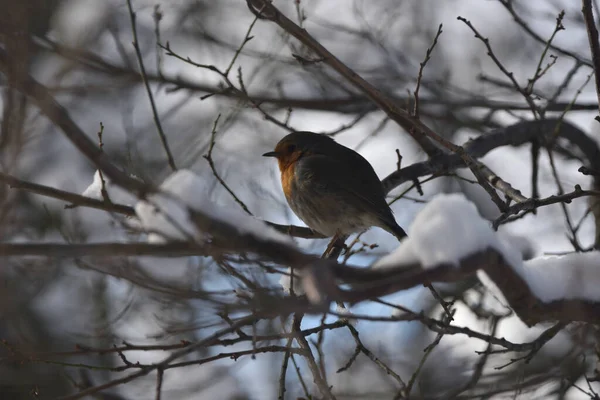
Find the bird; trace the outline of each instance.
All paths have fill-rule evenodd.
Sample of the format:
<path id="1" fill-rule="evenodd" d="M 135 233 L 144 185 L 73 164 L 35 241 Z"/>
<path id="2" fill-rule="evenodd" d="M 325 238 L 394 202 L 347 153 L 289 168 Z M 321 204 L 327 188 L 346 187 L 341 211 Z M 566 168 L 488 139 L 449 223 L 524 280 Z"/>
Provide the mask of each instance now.
<path id="1" fill-rule="evenodd" d="M 328 135 L 298 130 L 287 135 L 276 144 L 274 151 L 268 152 L 262 156 L 276 158 L 281 175 L 282 188 L 290 208 L 308 227 L 327 237 L 339 238 L 341 236 L 363 231 L 374 226 L 379 227 L 394 235 L 400 241 L 408 235 L 397 223 L 387 202 L 382 184 L 370 163 L 357 152 L 338 143 Z"/>

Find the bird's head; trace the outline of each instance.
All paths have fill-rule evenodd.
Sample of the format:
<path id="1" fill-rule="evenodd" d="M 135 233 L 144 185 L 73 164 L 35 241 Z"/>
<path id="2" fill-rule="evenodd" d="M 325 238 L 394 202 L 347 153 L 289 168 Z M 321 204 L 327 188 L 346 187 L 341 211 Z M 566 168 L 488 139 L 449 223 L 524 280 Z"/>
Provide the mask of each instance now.
<path id="1" fill-rule="evenodd" d="M 309 132 L 293 132 L 281 139 L 277 144 L 274 151 L 263 154 L 266 157 L 273 157 L 277 158 L 280 170 L 284 170 L 304 156 L 314 154 L 326 154 L 335 143 L 333 139 L 325 135 Z"/>

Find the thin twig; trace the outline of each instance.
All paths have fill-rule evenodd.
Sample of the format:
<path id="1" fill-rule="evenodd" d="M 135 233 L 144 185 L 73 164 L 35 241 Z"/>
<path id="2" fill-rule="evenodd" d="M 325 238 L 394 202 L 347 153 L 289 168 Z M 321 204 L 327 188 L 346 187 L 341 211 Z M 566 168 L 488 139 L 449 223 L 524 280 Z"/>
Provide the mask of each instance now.
<path id="1" fill-rule="evenodd" d="M 127 0 L 127 3 L 130 17 L 133 39 L 132 45 L 133 44 L 135 50 L 139 65 L 143 83 L 144 83 L 150 103 L 156 127 L 164 149 L 166 153 L 169 165 L 172 170 L 176 172 L 177 168 L 175 162 L 168 144 L 167 138 L 162 127 L 152 92 L 146 73 L 138 40 L 136 24 L 136 14 L 133 10 L 131 0 Z"/>
<path id="2" fill-rule="evenodd" d="M 421 371 L 426 361 L 435 347 L 439 344 L 441 340 L 445 333 L 439 332 L 433 342 L 424 349 L 424 354 L 419 363 L 417 367 L 407 384 L 403 389 L 399 391 L 397 396 L 394 398 L 399 399 L 405 397 L 410 398 L 410 395 L 417 378 Z"/>
<path id="3" fill-rule="evenodd" d="M 493 226 L 497 227 L 505 221 L 512 215 L 518 214 L 522 212 L 530 212 L 541 207 L 559 203 L 562 204 L 569 203 L 574 199 L 587 196 L 600 196 L 600 191 L 588 190 L 584 190 L 578 185 L 576 185 L 574 191 L 550 196 L 542 199 L 536 198 L 531 198 L 511 206 L 499 217 L 494 221 Z"/>
<path id="4" fill-rule="evenodd" d="M 489 358 L 490 353 L 493 347 L 492 343 L 488 343 L 486 350 L 482 354 L 479 358 L 474 367 L 472 372 L 471 377 L 466 383 L 450 393 L 444 398 L 448 399 L 453 399 L 462 393 L 474 387 L 479 381 L 483 374 L 484 368 Z M 497 331 L 498 321 L 499 323 L 499 317 L 494 316 L 492 319 L 490 331 L 490 336 L 495 336 Z"/>
<path id="5" fill-rule="evenodd" d="M 428 61 L 430 60 L 432 52 L 435 47 L 440 36 L 442 32 L 442 24 L 440 24 L 431 46 L 427 49 L 425 59 L 420 64 L 416 86 L 414 93 L 414 102 L 415 102 L 414 106 L 413 115 L 417 118 L 419 118 L 419 92 L 424 69 Z"/>
<path id="6" fill-rule="evenodd" d="M 225 70 L 223 75 L 228 76 L 229 73 L 234 65 L 234 64 L 242 50 L 245 45 L 253 38 L 250 34 L 254 26 L 258 20 L 258 16 L 257 15 L 249 26 L 240 46 L 237 48 L 227 68 Z"/>
<path id="7" fill-rule="evenodd" d="M 519 361 L 524 361 L 527 365 L 533 358 L 543 347 L 547 343 L 551 340 L 565 328 L 568 324 L 564 322 L 559 322 L 547 329 L 538 336 L 538 338 L 531 342 L 533 347 L 523 356 L 512 359 L 507 363 L 503 365 L 494 368 L 497 370 L 501 370 Z M 489 352 L 494 353 L 502 353 L 506 352 L 505 350 L 497 351 L 493 351 L 490 349 L 488 349 Z"/>
<path id="8" fill-rule="evenodd" d="M 233 198 L 242 208 L 248 215 L 253 216 L 253 215 L 244 202 L 239 199 L 239 198 L 233 191 L 226 183 L 218 173 L 215 166 L 214 162 L 212 158 L 212 154 L 216 141 L 217 126 L 220 118 L 222 114 L 218 114 L 217 118 L 215 119 L 211 133 L 211 137 L 208 153 L 202 157 L 207 160 L 212 171 L 215 177 L 223 187 Z"/>
<path id="9" fill-rule="evenodd" d="M 547 71 L 556 63 L 557 57 L 552 55 L 549 57 L 553 57 L 552 61 L 542 70 L 542 64 L 549 49 L 554 39 L 558 32 L 565 29 L 562 23 L 565 13 L 563 9 L 558 15 L 556 19 L 555 29 L 546 43 L 539 60 L 534 73 L 534 76 L 530 79 L 525 91 L 530 94 L 533 93 L 534 85 L 540 78 L 544 76 Z"/>
<path id="10" fill-rule="evenodd" d="M 515 10 L 513 6 L 516 3 L 512 0 L 499 0 L 500 4 L 502 4 L 511 15 L 516 23 L 532 38 L 538 42 L 542 44 L 546 45 L 547 41 L 540 35 L 533 31 L 531 27 L 524 20 L 517 10 Z M 578 62 L 580 62 L 590 67 L 594 67 L 591 61 L 586 59 L 582 59 L 580 56 L 573 52 L 557 46 L 555 45 L 551 45 L 550 48 L 555 51 L 559 53 L 563 54 L 574 59 Z"/>
<path id="11" fill-rule="evenodd" d="M 477 38 L 483 42 L 487 50 L 487 54 L 506 77 L 511 81 L 513 88 L 523 95 L 534 115 L 538 112 L 538 108 L 532 98 L 530 93 L 526 89 L 522 88 L 515 78 L 513 73 L 507 70 L 506 68 L 498 58 L 493 51 L 488 38 L 483 37 L 470 21 L 460 16 L 456 18 L 466 24 L 470 28 Z"/>
<path id="12" fill-rule="evenodd" d="M 358 330 L 350 323 L 347 323 L 347 327 L 349 330 L 355 341 L 356 347 L 354 352 L 350 359 L 346 364 L 346 365 L 337 370 L 337 373 L 343 372 L 349 368 L 360 353 L 364 354 L 388 375 L 392 377 L 396 381 L 402 390 L 406 385 L 400 376 L 382 361 L 372 352 L 364 345 L 360 339 Z"/>
<path id="13" fill-rule="evenodd" d="M 155 400 L 161 400 L 162 394 L 162 387 L 163 383 L 164 371 L 162 368 L 158 368 L 157 371 L 157 376 L 156 391 Z"/>

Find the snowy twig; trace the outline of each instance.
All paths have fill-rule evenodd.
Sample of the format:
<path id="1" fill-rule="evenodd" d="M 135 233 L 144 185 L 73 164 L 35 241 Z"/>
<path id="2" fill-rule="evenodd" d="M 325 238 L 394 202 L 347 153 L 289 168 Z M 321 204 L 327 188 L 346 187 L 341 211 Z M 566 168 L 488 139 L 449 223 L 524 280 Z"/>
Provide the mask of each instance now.
<path id="1" fill-rule="evenodd" d="M 0 182 L 4 182 L 14 189 L 24 190 L 36 194 L 61 200 L 70 203 L 71 206 L 81 206 L 93 208 L 115 213 L 131 216 L 135 215 L 133 207 L 97 199 L 69 192 L 43 185 L 21 180 L 11 175 L 0 172 Z"/>
<path id="2" fill-rule="evenodd" d="M 328 260 L 326 265 L 317 266 L 322 270 L 328 270 L 327 264 L 331 267 L 331 272 L 341 280 L 352 284 L 350 289 L 328 293 L 327 297 L 331 300 L 355 303 L 397 292 L 430 282 L 453 282 L 464 279 L 479 269 L 486 271 L 503 293 L 511 307 L 526 324 L 530 325 L 549 320 L 555 320 L 567 322 L 576 321 L 593 321 L 599 318 L 596 303 L 580 299 L 558 299 L 552 302 L 544 303 L 534 295 L 523 280 L 503 261 L 503 257 L 494 250 L 489 249 L 464 258 L 460 263 L 460 268 L 442 265 L 422 270 L 418 265 L 408 266 L 404 265 L 398 268 L 374 269 L 366 270 L 362 268 L 335 264 Z M 191 254 L 206 254 L 205 250 L 188 243 L 170 243 L 165 245 L 138 244 L 134 245 L 122 244 L 52 245 L 0 244 L 0 255 L 52 255 L 64 257 L 79 257 L 87 255 L 105 256 L 122 254 L 137 255 L 162 255 L 167 256 L 172 252 L 181 255 L 185 249 Z M 292 310 L 306 307 L 296 302 L 280 302 L 282 313 Z M 313 256 L 306 255 L 294 263 L 300 268 L 310 260 L 314 260 Z M 280 262 L 286 259 L 291 263 L 296 256 L 278 256 L 276 252 L 270 255 Z"/>

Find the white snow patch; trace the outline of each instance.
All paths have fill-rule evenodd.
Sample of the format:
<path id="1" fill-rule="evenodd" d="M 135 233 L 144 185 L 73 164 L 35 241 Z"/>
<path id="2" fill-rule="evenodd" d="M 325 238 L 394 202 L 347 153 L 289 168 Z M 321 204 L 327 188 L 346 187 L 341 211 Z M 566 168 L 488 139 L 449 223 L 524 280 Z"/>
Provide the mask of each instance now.
<path id="1" fill-rule="evenodd" d="M 562 299 L 583 299 L 591 301 L 600 301 L 600 251 L 593 251 L 585 253 L 574 253 L 561 256 L 543 256 L 524 262 L 521 268 L 514 268 L 527 283 L 529 287 L 536 296 L 544 302 Z"/>
<path id="2" fill-rule="evenodd" d="M 102 194 L 102 177 L 104 180 L 104 188 L 110 200 L 115 203 L 124 204 L 133 204 L 135 197 L 125 190 L 113 184 L 106 175 L 100 176 L 100 173 L 97 169 L 94 174 L 92 183 L 82 192 L 82 196 L 83 196 L 99 200 L 105 200 Z"/>
<path id="3" fill-rule="evenodd" d="M 461 259 L 490 247 L 510 256 L 504 247 L 498 240 L 489 223 L 480 216 L 474 204 L 466 199 L 462 194 L 442 194 L 434 197 L 421 211 L 417 216 L 409 229 L 408 238 L 403 241 L 398 249 L 376 262 L 374 267 L 383 267 L 396 265 L 420 263 L 423 268 L 429 268 L 449 263 L 457 266 Z"/>
<path id="4" fill-rule="evenodd" d="M 144 227 L 149 233 L 149 242 L 163 242 L 167 239 L 175 240 L 200 239 L 202 234 L 189 219 L 189 209 L 200 211 L 215 219 L 228 223 L 236 227 L 241 234 L 250 234 L 263 239 L 270 240 L 289 245 L 294 245 L 291 238 L 278 232 L 264 223 L 247 214 L 238 208 L 224 208 L 210 199 L 211 192 L 208 183 L 189 170 L 182 169 L 170 175 L 160 187 L 161 193 L 149 196 L 148 200 L 139 201 L 134 208 Z"/>
<path id="5" fill-rule="evenodd" d="M 102 191 L 102 181 L 99 170 L 96 171 L 93 177 L 93 182 L 86 188 L 82 194 L 82 196 L 88 197 L 100 200 L 103 200 Z M 108 193 L 107 183 L 107 179 L 105 179 L 105 188 Z"/>

